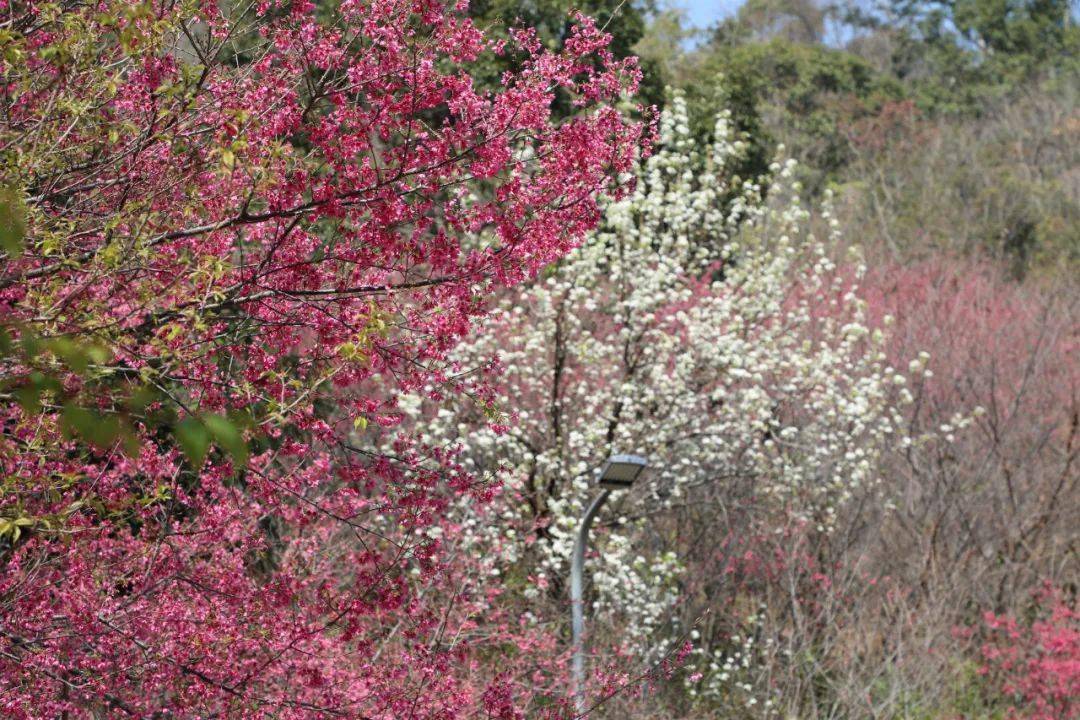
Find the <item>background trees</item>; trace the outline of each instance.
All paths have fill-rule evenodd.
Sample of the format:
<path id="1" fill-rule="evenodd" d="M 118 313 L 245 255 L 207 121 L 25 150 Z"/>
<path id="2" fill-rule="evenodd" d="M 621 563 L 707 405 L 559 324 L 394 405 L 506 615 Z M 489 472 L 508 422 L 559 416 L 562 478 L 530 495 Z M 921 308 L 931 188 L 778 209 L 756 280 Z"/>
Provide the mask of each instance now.
<path id="1" fill-rule="evenodd" d="M 688 91 L 692 126 L 699 140 L 707 137 L 717 108 L 730 108 L 735 126 L 752 146 L 742 176 L 760 175 L 780 146 L 800 163 L 800 176 L 811 199 L 831 187 L 841 198 L 836 209 L 848 237 L 861 238 L 866 227 L 875 226 L 872 245 L 884 243 L 895 258 L 937 249 L 1006 257 L 1016 273 L 1051 273 L 1062 263 L 1075 273 L 1074 216 L 1080 206 L 1080 191 L 1069 169 L 1074 165 L 1078 33 L 1074 7 L 1066 3 L 908 2 L 900 3 L 749 3 L 708 31 L 696 49 L 677 46 L 664 55 L 655 43 L 639 46 L 667 70 L 668 82 Z M 659 27 L 669 27 L 676 16 L 665 16 Z"/>

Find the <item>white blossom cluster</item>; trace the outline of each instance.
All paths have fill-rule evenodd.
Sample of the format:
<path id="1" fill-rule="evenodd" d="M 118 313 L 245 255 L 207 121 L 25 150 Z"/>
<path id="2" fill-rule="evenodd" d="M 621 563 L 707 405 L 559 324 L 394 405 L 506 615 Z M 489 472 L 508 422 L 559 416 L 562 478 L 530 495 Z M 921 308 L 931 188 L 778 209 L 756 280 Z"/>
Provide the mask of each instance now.
<path id="1" fill-rule="evenodd" d="M 883 364 L 881 333 L 866 327 L 856 285 L 858 272 L 838 273 L 821 244 L 806 232 L 808 212 L 799 202 L 793 162 L 774 165 L 768 179 L 748 180 L 732 177 L 729 162 L 743 151 L 726 113 L 717 118 L 714 141 L 704 154 L 695 149 L 683 101 L 677 97 L 662 121 L 660 149 L 642 164 L 635 192 L 607 208 L 602 230 L 532 285 L 506 298 L 455 356 L 462 368 L 475 368 L 498 356 L 495 402 L 509 429 L 492 427 L 490 408 L 435 413 L 416 403 L 407 408 L 429 442 L 464 446 L 463 463 L 480 474 L 502 471 L 506 489 L 492 508 L 480 509 L 464 503 L 458 508 L 475 544 L 528 576 L 532 594 L 566 575 L 577 523 L 594 489 L 594 472 L 612 452 L 632 452 L 649 457 L 650 468 L 640 485 L 605 510 L 594 535 L 597 552 L 588 562 L 596 613 L 620 625 L 625 641 L 656 650 L 673 641 L 666 619 L 677 598 L 681 566 L 650 519 L 687 500 L 694 489 L 750 481 L 761 501 L 778 504 L 827 532 L 850 494 L 873 484 L 877 458 L 887 442 L 899 442 L 902 431 L 895 400 L 905 375 Z"/>
<path id="2" fill-rule="evenodd" d="M 710 650 L 696 646 L 693 652 L 700 670 L 686 677 L 685 685 L 688 696 L 697 699 L 723 700 L 725 707 L 731 709 L 740 708 L 746 715 L 770 717 L 775 704 L 775 698 L 771 697 L 767 688 L 767 664 L 761 656 L 770 654 L 774 651 L 772 638 L 767 636 L 759 640 L 764 622 L 763 616 L 751 613 L 741 624 L 746 630 L 728 637 L 725 644 Z M 694 630 L 690 636 L 696 640 L 698 635 Z"/>

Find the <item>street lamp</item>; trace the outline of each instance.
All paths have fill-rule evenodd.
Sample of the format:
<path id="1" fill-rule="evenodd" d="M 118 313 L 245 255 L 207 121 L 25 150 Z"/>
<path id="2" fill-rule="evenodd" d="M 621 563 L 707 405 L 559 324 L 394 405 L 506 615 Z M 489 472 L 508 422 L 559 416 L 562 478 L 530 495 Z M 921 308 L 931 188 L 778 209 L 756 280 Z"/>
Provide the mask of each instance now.
<path id="1" fill-rule="evenodd" d="M 599 472 L 599 484 L 601 491 L 588 506 L 580 522 L 572 556 L 571 571 L 571 594 L 573 657 L 572 661 L 576 715 L 581 718 L 587 711 L 586 701 L 583 634 L 584 627 L 583 594 L 584 557 L 587 549 L 588 532 L 594 518 L 613 490 L 629 488 L 648 464 L 644 457 L 633 455 L 613 455 L 606 462 Z"/>

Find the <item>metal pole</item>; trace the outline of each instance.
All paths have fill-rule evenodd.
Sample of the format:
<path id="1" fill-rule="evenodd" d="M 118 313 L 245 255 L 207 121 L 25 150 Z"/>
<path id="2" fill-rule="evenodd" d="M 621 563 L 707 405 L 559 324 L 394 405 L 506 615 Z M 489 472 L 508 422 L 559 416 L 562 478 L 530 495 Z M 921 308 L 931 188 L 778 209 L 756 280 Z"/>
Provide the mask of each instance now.
<path id="1" fill-rule="evenodd" d="M 595 516 L 610 494 L 611 489 L 604 489 L 589 505 L 581 520 L 573 551 L 571 569 L 571 589 L 573 656 L 572 662 L 576 713 L 577 717 L 584 717 L 587 711 L 585 677 L 585 665 L 583 639 L 584 625 L 584 559 L 587 548 L 588 532 Z"/>

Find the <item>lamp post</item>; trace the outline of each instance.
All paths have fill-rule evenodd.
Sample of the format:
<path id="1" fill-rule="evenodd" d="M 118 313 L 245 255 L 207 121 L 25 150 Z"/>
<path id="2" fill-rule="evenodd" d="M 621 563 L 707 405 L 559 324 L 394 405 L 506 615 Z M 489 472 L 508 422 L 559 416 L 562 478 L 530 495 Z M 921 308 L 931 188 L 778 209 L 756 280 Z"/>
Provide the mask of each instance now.
<path id="1" fill-rule="evenodd" d="M 571 598 L 573 653 L 572 663 L 576 716 L 583 717 L 587 710 L 585 680 L 585 668 L 583 638 L 584 624 L 584 559 L 588 542 L 588 533 L 596 514 L 614 490 L 629 488 L 648 464 L 646 458 L 634 455 L 612 455 L 599 472 L 599 484 L 602 490 L 589 504 L 580 522 L 573 550 L 571 566 Z"/>

